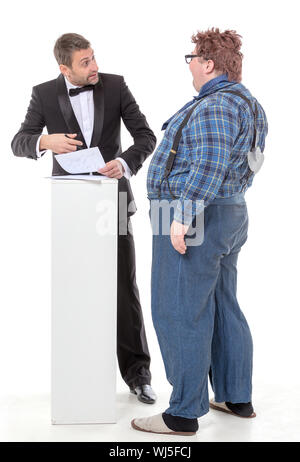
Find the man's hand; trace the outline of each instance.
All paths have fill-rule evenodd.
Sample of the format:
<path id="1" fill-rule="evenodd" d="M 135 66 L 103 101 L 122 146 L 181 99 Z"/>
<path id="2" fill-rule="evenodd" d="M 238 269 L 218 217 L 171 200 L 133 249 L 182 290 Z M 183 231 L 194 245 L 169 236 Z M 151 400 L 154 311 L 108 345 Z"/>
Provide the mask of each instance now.
<path id="1" fill-rule="evenodd" d="M 173 220 L 170 230 L 170 236 L 173 247 L 181 254 L 185 254 L 187 249 L 184 237 L 189 227 L 188 225 L 185 225 Z"/>
<path id="2" fill-rule="evenodd" d="M 42 151 L 47 149 L 51 150 L 55 153 L 58 154 L 66 153 L 76 151 L 77 146 L 82 146 L 83 144 L 81 141 L 73 139 L 78 135 L 76 134 L 67 134 L 67 136 L 64 134 L 52 134 L 50 135 L 43 135 L 41 136 L 39 149 Z"/>
<path id="3" fill-rule="evenodd" d="M 114 178 L 121 179 L 124 173 L 124 168 L 122 164 L 119 160 L 115 159 L 106 163 L 105 167 L 102 168 L 98 170 L 98 172 L 106 176 L 112 178 Z"/>

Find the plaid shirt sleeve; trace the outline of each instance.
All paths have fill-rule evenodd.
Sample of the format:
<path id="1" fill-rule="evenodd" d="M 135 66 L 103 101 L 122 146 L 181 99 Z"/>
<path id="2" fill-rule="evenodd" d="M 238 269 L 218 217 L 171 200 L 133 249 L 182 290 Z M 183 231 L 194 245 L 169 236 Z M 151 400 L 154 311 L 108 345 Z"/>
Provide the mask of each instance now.
<path id="1" fill-rule="evenodd" d="M 203 106 L 191 116 L 191 118 L 183 133 L 183 141 L 186 149 L 188 150 L 191 161 L 189 174 L 184 187 L 181 193 L 174 216 L 175 220 L 186 225 L 190 225 L 197 214 L 201 212 L 208 203 L 214 199 L 224 179 L 230 156 L 235 140 L 240 130 L 240 126 L 238 110 L 234 107 L 215 104 Z"/>

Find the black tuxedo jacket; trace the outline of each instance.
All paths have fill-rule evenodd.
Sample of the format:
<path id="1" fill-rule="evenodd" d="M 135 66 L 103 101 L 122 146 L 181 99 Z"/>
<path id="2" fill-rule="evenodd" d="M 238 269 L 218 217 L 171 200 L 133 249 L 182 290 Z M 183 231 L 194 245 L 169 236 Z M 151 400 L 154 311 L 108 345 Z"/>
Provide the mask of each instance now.
<path id="1" fill-rule="evenodd" d="M 144 161 L 153 151 L 156 143 L 156 139 L 145 118 L 125 82 L 123 76 L 99 73 L 99 81 L 94 90 L 94 128 L 90 147 L 98 146 L 106 163 L 118 157 L 124 159 L 134 175 L 141 168 Z M 46 125 L 48 134 L 61 133 L 77 133 L 76 139 L 83 142 L 82 148 L 87 148 L 86 144 L 70 102 L 64 77 L 61 73 L 58 78 L 33 87 L 31 99 L 25 119 L 12 141 L 11 145 L 14 155 L 36 159 L 36 143 Z M 120 133 L 121 118 L 134 140 L 134 144 L 126 151 L 122 152 Z M 124 176 L 118 181 L 119 191 L 127 192 L 127 204 L 134 200 L 129 181 Z M 57 162 L 53 154 L 53 166 L 52 175 L 64 175 L 68 174 Z M 133 214 L 136 209 L 134 202 L 128 215 Z"/>

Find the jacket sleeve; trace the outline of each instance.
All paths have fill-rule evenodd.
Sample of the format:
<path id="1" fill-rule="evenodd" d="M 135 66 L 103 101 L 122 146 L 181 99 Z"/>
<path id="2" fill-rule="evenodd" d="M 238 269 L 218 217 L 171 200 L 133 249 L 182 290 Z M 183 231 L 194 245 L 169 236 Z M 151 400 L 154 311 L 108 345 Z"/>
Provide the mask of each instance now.
<path id="1" fill-rule="evenodd" d="M 121 83 L 121 116 L 124 123 L 134 140 L 134 144 L 121 154 L 119 157 L 123 158 L 129 167 L 133 174 L 136 174 L 146 159 L 154 150 L 156 143 L 156 138 L 149 126 L 144 115 L 140 111 L 139 107 L 125 82 L 122 76 Z"/>
<path id="2" fill-rule="evenodd" d="M 37 160 L 36 149 L 37 140 L 42 133 L 45 123 L 45 122 L 42 110 L 42 106 L 37 87 L 33 87 L 32 94 L 30 102 L 25 119 L 19 130 L 14 137 L 11 143 L 11 147 L 14 155 L 20 157 L 25 157 Z"/>

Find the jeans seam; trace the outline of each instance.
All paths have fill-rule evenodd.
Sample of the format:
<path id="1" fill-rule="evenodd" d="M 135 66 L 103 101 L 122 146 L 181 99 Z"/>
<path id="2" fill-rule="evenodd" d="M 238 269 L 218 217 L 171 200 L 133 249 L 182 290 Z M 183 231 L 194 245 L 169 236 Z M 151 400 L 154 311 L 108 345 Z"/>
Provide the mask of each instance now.
<path id="1" fill-rule="evenodd" d="M 179 303 L 179 281 L 180 277 L 182 260 L 182 256 L 180 254 L 179 258 L 179 262 L 177 280 L 177 295 L 176 300 L 177 298 L 177 307 Z M 179 340 L 180 356 L 180 368 L 181 374 L 179 376 L 183 377 L 182 364 L 182 344 L 181 337 L 182 336 L 178 335 Z M 182 319 L 182 314 L 180 309 L 180 314 L 179 319 L 181 325 Z M 181 383 L 181 389 L 182 389 L 182 381 Z M 182 390 L 181 390 L 181 394 L 182 394 Z M 180 398 L 181 400 L 181 395 Z"/>

